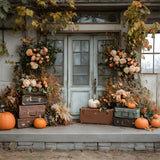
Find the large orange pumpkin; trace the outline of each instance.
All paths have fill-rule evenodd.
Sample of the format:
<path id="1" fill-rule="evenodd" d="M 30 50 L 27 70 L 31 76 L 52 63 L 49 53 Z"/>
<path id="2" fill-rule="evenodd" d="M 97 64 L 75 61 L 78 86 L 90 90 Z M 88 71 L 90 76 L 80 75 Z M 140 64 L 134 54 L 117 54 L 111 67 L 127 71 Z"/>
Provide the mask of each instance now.
<path id="1" fill-rule="evenodd" d="M 47 124 L 46 120 L 45 119 L 40 117 L 41 118 L 36 118 L 34 121 L 34 127 L 37 128 L 45 128 Z"/>
<path id="2" fill-rule="evenodd" d="M 149 127 L 149 123 L 148 120 L 142 117 L 138 118 L 137 118 L 135 122 L 135 127 L 141 129 L 145 129 Z"/>
<path id="3" fill-rule="evenodd" d="M 3 112 L 5 113 L 0 113 L 0 130 L 9 130 L 14 128 L 15 126 L 15 122 L 16 124 L 15 118 L 13 114 L 9 112 Z"/>
<path id="4" fill-rule="evenodd" d="M 130 108 L 134 109 L 136 106 L 136 105 L 132 103 L 128 103 L 128 108 Z"/>
<path id="5" fill-rule="evenodd" d="M 160 118 L 157 118 L 150 120 L 150 123 L 152 127 L 154 127 L 159 128 L 160 126 Z"/>

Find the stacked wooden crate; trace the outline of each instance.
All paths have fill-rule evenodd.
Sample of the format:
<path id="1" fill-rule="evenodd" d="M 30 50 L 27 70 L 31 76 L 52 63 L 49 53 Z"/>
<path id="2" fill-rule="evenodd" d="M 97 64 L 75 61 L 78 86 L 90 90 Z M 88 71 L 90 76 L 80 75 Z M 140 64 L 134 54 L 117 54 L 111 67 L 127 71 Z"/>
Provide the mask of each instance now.
<path id="1" fill-rule="evenodd" d="M 45 105 L 47 101 L 43 96 L 39 95 L 23 95 L 22 98 L 22 105 L 19 106 L 19 119 L 17 121 L 17 127 L 20 128 L 27 128 L 32 126 L 35 119 L 40 116 L 43 117 L 45 113 Z"/>

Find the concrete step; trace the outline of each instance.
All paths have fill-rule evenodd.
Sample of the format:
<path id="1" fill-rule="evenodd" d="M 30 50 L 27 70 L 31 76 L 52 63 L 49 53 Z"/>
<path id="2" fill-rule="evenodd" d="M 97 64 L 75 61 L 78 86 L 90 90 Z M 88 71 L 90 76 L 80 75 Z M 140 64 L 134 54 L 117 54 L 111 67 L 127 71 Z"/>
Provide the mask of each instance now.
<path id="1" fill-rule="evenodd" d="M 114 148 L 113 146 L 116 144 L 117 148 L 125 148 L 130 149 L 130 146 L 133 150 L 138 145 L 139 149 L 144 149 L 148 146 L 152 146 L 152 150 L 156 150 L 155 149 L 157 145 L 160 149 L 160 129 L 156 129 L 152 131 L 138 129 L 127 127 L 121 127 L 106 125 L 83 124 L 72 124 L 74 125 L 66 126 L 49 127 L 42 129 L 31 128 L 19 129 L 15 129 L 3 131 L 0 131 L 0 143 L 5 143 L 14 142 L 18 144 L 19 148 L 26 148 L 23 146 L 28 146 L 38 150 L 57 147 L 55 149 L 76 149 L 76 148 L 97 150 L 97 147 L 109 149 Z M 121 147 L 125 145 L 127 147 Z M 37 146 L 41 146 L 40 148 Z"/>
<path id="2" fill-rule="evenodd" d="M 30 128 L 18 129 L 6 130 L 0 131 L 0 142 L 16 141 L 25 141 L 44 142 L 160 142 L 160 129 L 155 129 L 154 131 L 150 131 L 138 129 L 127 127 L 121 127 L 106 125 L 83 124 L 82 124 L 72 124 L 74 125 L 66 126 L 49 127 L 42 129 Z"/>

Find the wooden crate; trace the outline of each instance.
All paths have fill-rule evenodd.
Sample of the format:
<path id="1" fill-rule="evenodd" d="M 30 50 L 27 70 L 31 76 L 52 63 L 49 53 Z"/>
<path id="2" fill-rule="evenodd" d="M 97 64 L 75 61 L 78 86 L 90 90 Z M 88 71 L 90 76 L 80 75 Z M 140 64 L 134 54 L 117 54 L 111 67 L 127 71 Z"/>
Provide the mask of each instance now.
<path id="1" fill-rule="evenodd" d="M 113 120 L 113 109 L 110 109 L 99 111 L 99 109 L 95 109 L 87 108 L 84 107 L 80 109 L 80 122 L 83 123 L 98 124 L 104 124 L 108 125 L 112 124 Z"/>
<path id="2" fill-rule="evenodd" d="M 32 94 L 34 95 L 23 95 L 22 98 L 22 105 L 29 105 L 42 104 L 46 104 L 47 103 L 47 99 L 43 96 L 41 95 L 36 95 Z"/>
<path id="3" fill-rule="evenodd" d="M 34 126 L 33 125 L 33 123 L 36 118 L 26 118 L 24 119 L 18 119 L 17 122 L 17 128 L 26 128 Z"/>
<path id="4" fill-rule="evenodd" d="M 24 118 L 22 119 L 26 118 L 35 117 L 39 117 L 39 116 L 43 117 L 45 113 L 45 105 L 35 105 L 21 106 L 20 104 L 19 109 L 19 117 L 20 119 Z"/>
<path id="5" fill-rule="evenodd" d="M 114 117 L 113 125 L 114 124 L 116 126 L 120 126 L 131 127 L 135 127 L 135 122 L 136 118 L 124 118 Z"/>
<path id="6" fill-rule="evenodd" d="M 139 118 L 140 116 L 140 108 L 134 108 L 134 109 L 119 107 L 115 107 L 114 113 L 114 117 L 125 118 Z"/>

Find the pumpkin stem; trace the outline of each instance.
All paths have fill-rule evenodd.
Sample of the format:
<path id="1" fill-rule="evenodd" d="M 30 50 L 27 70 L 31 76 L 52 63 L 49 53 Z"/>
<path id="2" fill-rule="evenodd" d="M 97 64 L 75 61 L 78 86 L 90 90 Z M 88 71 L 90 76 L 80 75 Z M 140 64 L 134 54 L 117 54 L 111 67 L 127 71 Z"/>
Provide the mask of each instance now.
<path id="1" fill-rule="evenodd" d="M 5 111 L 5 109 L 2 109 L 2 113 L 6 112 Z"/>
<path id="2" fill-rule="evenodd" d="M 42 118 L 40 114 L 39 117 L 40 118 Z"/>

